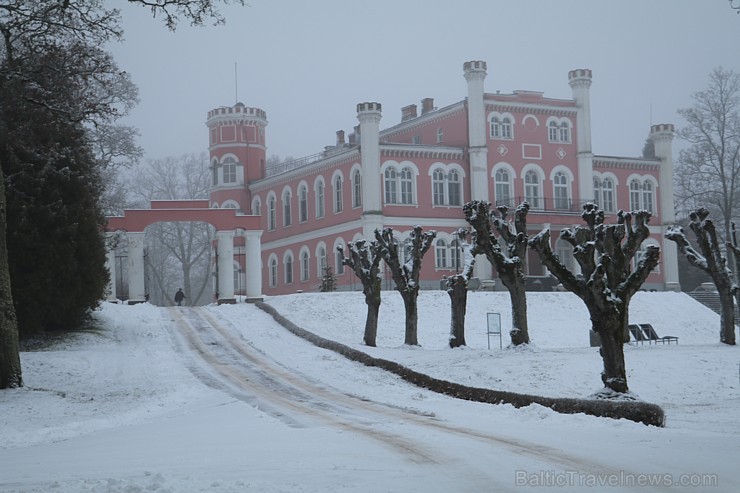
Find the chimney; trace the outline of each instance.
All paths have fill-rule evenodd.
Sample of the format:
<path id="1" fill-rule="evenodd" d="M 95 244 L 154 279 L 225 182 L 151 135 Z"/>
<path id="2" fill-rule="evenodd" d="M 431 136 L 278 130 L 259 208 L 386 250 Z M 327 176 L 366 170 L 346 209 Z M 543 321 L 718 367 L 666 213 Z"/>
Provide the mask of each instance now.
<path id="1" fill-rule="evenodd" d="M 339 147 L 343 147 L 345 144 L 345 132 L 342 130 L 338 130 L 336 133 L 336 146 Z"/>
<path id="2" fill-rule="evenodd" d="M 417 105 L 413 104 L 405 106 L 401 109 L 402 113 L 402 122 L 412 119 L 417 117 Z"/>
<path id="3" fill-rule="evenodd" d="M 434 102 L 433 98 L 425 98 L 421 100 L 422 109 L 421 112 L 422 116 L 423 115 L 434 110 Z"/>

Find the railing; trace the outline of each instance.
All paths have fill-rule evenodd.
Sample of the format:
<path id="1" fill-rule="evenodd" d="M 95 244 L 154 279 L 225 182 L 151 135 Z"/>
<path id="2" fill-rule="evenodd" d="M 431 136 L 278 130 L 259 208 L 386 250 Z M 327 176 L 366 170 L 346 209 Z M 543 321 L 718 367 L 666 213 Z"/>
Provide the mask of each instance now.
<path id="1" fill-rule="evenodd" d="M 593 203 L 595 200 L 583 200 L 575 201 L 570 198 L 531 197 L 513 197 L 515 198 L 505 199 L 495 201 L 494 206 L 506 205 L 511 209 L 518 207 L 522 202 L 527 201 L 530 206 L 530 212 L 551 213 L 565 213 L 580 214 L 583 209 L 583 205 L 587 203 Z"/>
<path id="2" fill-rule="evenodd" d="M 299 158 L 269 166 L 265 169 L 266 176 L 273 176 L 279 174 L 298 168 L 312 164 L 324 158 L 326 154 L 324 151 L 319 153 Z"/>

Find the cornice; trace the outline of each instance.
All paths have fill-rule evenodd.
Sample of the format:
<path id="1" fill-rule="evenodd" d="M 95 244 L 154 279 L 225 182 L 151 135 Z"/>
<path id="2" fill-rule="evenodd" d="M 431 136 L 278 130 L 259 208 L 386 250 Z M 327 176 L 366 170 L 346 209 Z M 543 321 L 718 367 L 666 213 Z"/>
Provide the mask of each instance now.
<path id="1" fill-rule="evenodd" d="M 516 102 L 503 102 L 499 101 L 493 102 L 485 102 L 486 111 L 507 111 L 511 112 L 516 111 L 532 114 L 544 114 L 562 116 L 573 116 L 577 115 L 578 108 L 572 107 L 551 106 L 547 105 Z"/>
<path id="2" fill-rule="evenodd" d="M 386 157 L 417 158 L 442 159 L 461 159 L 464 155 L 464 149 L 455 147 L 419 146 L 421 145 L 384 143 L 380 145 L 381 156 Z"/>
<path id="3" fill-rule="evenodd" d="M 593 168 L 602 167 L 606 168 L 648 170 L 655 170 L 660 168 L 661 164 L 660 160 L 637 158 L 633 158 L 610 156 L 593 156 Z"/>

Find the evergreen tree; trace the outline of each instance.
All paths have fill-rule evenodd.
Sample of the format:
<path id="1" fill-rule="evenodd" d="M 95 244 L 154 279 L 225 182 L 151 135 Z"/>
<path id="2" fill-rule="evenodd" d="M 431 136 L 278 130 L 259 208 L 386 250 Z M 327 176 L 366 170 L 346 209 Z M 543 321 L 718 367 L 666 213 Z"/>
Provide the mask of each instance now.
<path id="1" fill-rule="evenodd" d="M 320 292 L 331 292 L 336 291 L 336 278 L 331 267 L 327 265 L 323 268 L 322 279 L 320 287 Z"/>

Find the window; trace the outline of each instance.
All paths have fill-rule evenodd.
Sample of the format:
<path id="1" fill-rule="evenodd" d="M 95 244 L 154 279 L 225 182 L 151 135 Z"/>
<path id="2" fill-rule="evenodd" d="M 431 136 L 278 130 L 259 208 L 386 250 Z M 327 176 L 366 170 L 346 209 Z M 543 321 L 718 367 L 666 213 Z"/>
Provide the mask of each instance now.
<path id="1" fill-rule="evenodd" d="M 269 283 L 270 287 L 276 287 L 277 285 L 278 274 L 277 273 L 277 258 L 273 256 L 269 262 Z"/>
<path id="2" fill-rule="evenodd" d="M 302 251 L 300 259 L 300 263 L 301 281 L 305 281 L 309 280 L 310 274 L 309 257 L 309 253 L 306 251 Z"/>
<path id="3" fill-rule="evenodd" d="M 503 117 L 501 124 L 501 138 L 506 139 L 512 139 L 513 132 L 512 131 L 512 123 L 511 118 L 507 117 Z"/>
<path id="4" fill-rule="evenodd" d="M 399 263 L 403 266 L 407 262 L 411 259 L 411 247 L 412 245 L 410 237 L 402 241 L 399 241 L 398 248 Z"/>
<path id="5" fill-rule="evenodd" d="M 318 269 L 317 276 L 318 278 L 322 278 L 324 274 L 325 270 L 327 266 L 327 260 L 326 251 L 325 247 L 321 246 L 318 250 L 317 259 L 318 263 L 317 265 Z"/>
<path id="6" fill-rule="evenodd" d="M 560 140 L 561 142 L 565 142 L 567 143 L 571 141 L 570 132 L 570 127 L 568 123 L 563 121 L 560 125 Z"/>
<path id="7" fill-rule="evenodd" d="M 448 174 L 448 205 L 461 205 L 461 184 L 460 175 L 457 170 L 451 170 Z"/>
<path id="8" fill-rule="evenodd" d="M 235 293 L 240 294 L 241 288 L 241 269 L 240 269 L 238 264 L 233 265 L 233 277 L 234 289 Z"/>
<path id="9" fill-rule="evenodd" d="M 568 269 L 573 272 L 575 268 L 575 263 L 573 253 L 573 247 L 566 241 L 561 239 L 557 239 L 556 244 L 556 254 L 562 264 Z"/>
<path id="10" fill-rule="evenodd" d="M 642 188 L 639 180 L 635 179 L 630 182 L 629 191 L 630 189 L 630 210 L 633 211 L 641 210 L 641 194 Z"/>
<path id="11" fill-rule="evenodd" d="M 553 121 L 550 121 L 548 125 L 548 138 L 550 142 L 557 142 L 558 140 L 558 126 L 557 122 Z"/>
<path id="12" fill-rule="evenodd" d="M 268 200 L 268 230 L 276 230 L 276 199 L 274 195 L 271 195 Z"/>
<path id="13" fill-rule="evenodd" d="M 343 208 L 343 186 L 342 177 L 339 175 L 337 175 L 334 180 L 334 212 L 338 213 L 342 212 Z"/>
<path id="14" fill-rule="evenodd" d="M 447 259 L 447 255 L 448 251 L 447 248 L 447 244 L 444 239 L 437 239 L 435 246 L 435 264 L 436 268 L 448 268 Z"/>
<path id="15" fill-rule="evenodd" d="M 417 135 L 412 137 L 412 144 L 418 145 L 421 144 L 421 136 Z"/>
<path id="16" fill-rule="evenodd" d="M 541 199 L 539 177 L 536 171 L 530 169 L 525 175 L 525 199 L 533 209 L 541 208 L 540 199 Z"/>
<path id="17" fill-rule="evenodd" d="M 285 190 L 283 193 L 283 216 L 284 214 L 283 221 L 283 226 L 286 227 L 291 225 L 292 218 L 291 203 L 291 194 L 290 190 Z"/>
<path id="18" fill-rule="evenodd" d="M 413 174 L 411 168 L 406 167 L 401 170 L 400 176 L 401 192 L 401 204 L 413 204 Z"/>
<path id="19" fill-rule="evenodd" d="M 445 179 L 444 172 L 440 169 L 436 169 L 433 174 L 432 186 L 433 190 L 433 205 L 443 205 L 445 202 Z"/>
<path id="20" fill-rule="evenodd" d="M 642 205 L 644 210 L 646 210 L 651 213 L 654 213 L 654 201 L 653 184 L 649 181 L 645 181 L 643 184 L 643 201 Z"/>
<path id="21" fill-rule="evenodd" d="M 496 171 L 494 176 L 495 186 L 495 205 L 503 205 L 512 206 L 513 204 L 511 189 L 512 189 L 510 172 L 506 169 L 501 168 Z"/>
<path id="22" fill-rule="evenodd" d="M 285 284 L 293 284 L 293 257 L 292 253 L 288 252 L 285 256 L 284 260 L 285 268 Z"/>
<path id="23" fill-rule="evenodd" d="M 443 141 L 443 130 L 442 128 L 438 128 L 437 131 L 437 143 L 442 143 Z"/>
<path id="24" fill-rule="evenodd" d="M 554 208 L 560 210 L 567 210 L 570 208 L 569 191 L 568 179 L 563 171 L 557 171 L 553 177 L 554 195 Z"/>
<path id="25" fill-rule="evenodd" d="M 490 138 L 501 138 L 501 123 L 498 117 L 495 116 L 490 119 Z"/>
<path id="26" fill-rule="evenodd" d="M 450 242 L 450 263 L 449 267 L 454 268 L 458 271 L 462 266 L 462 252 L 459 240 L 455 239 Z"/>
<path id="27" fill-rule="evenodd" d="M 614 181 L 610 178 L 605 178 L 602 180 L 598 178 L 594 178 L 594 196 L 596 205 L 606 212 L 615 212 L 614 191 Z"/>
<path id="28" fill-rule="evenodd" d="M 397 171 L 393 168 L 386 169 L 384 174 L 385 178 L 385 203 L 390 204 L 395 204 L 398 202 L 397 195 Z"/>
<path id="29" fill-rule="evenodd" d="M 252 215 L 256 215 L 257 216 L 261 215 L 261 204 L 259 198 L 257 198 L 253 201 L 252 208 Z"/>
<path id="30" fill-rule="evenodd" d="M 353 208 L 362 207 L 362 184 L 361 171 L 356 169 L 353 173 Z"/>
<path id="31" fill-rule="evenodd" d="M 232 157 L 228 157 L 223 160 L 223 183 L 236 183 L 236 160 Z"/>
<path id="32" fill-rule="evenodd" d="M 302 184 L 299 188 L 299 222 L 306 222 L 307 220 L 308 212 L 307 208 L 308 194 L 307 186 Z"/>
<path id="33" fill-rule="evenodd" d="M 217 161 L 213 160 L 215 161 L 212 164 L 212 185 L 217 187 L 218 183 L 218 165 Z"/>
<path id="34" fill-rule="evenodd" d="M 315 185 L 316 199 L 316 217 L 320 218 L 324 217 L 325 213 L 325 202 L 324 183 L 322 179 L 317 180 Z"/>
<path id="35" fill-rule="evenodd" d="M 344 274 L 345 268 L 344 264 L 342 262 L 342 256 L 339 252 L 339 251 L 335 249 L 335 274 L 340 275 Z"/>

